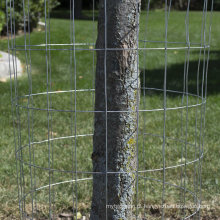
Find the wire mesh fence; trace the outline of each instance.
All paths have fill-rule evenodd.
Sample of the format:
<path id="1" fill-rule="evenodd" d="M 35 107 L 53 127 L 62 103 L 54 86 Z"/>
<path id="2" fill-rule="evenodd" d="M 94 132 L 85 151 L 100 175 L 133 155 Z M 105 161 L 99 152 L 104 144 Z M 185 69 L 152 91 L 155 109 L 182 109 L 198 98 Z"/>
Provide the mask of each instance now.
<path id="1" fill-rule="evenodd" d="M 202 162 L 204 147 L 205 110 L 207 87 L 207 79 L 210 43 L 211 21 L 213 1 L 204 0 L 203 11 L 197 12 L 195 17 L 190 10 L 190 0 L 187 1 L 187 10 L 177 14 L 173 9 L 173 1 L 164 0 L 164 10 L 155 18 L 156 12 L 151 7 L 150 0 L 146 1 L 147 9 L 134 19 L 137 23 L 132 30 L 137 36 L 133 45 L 129 47 L 109 46 L 109 7 L 111 0 L 99 1 L 104 7 L 99 16 L 103 18 L 102 47 L 96 45 L 97 31 L 97 11 L 93 0 L 93 9 L 90 17 L 80 20 L 74 18 L 74 0 L 69 1 L 69 19 L 57 20 L 50 15 L 50 0 L 44 1 L 44 14 L 41 21 L 45 23 L 44 31 L 35 36 L 31 34 L 30 8 L 32 3 L 28 0 L 23 0 L 23 36 L 17 37 L 15 23 L 16 15 L 13 9 L 15 0 L 6 0 L 8 44 L 8 50 L 13 56 L 9 57 L 11 65 L 11 93 L 19 205 L 20 219 L 53 219 L 64 218 L 81 219 L 80 213 L 89 220 L 95 186 L 99 189 L 105 205 L 105 218 L 110 219 L 107 214 L 118 209 L 121 213 L 130 206 L 132 213 L 131 219 L 163 219 L 171 217 L 178 219 L 199 219 L 201 207 Z M 109 99 L 114 90 L 108 91 L 110 78 L 108 74 L 109 66 L 114 66 L 114 55 L 120 50 L 126 57 L 126 51 L 131 51 L 136 61 L 134 65 L 136 76 L 132 81 L 137 99 L 128 109 L 115 109 L 114 100 Z M 108 165 L 113 158 L 108 154 L 110 148 L 115 149 L 108 137 L 117 125 L 111 123 L 113 114 L 136 118 L 135 126 L 128 128 L 129 137 L 118 141 L 134 146 L 135 163 L 129 163 L 130 169 L 111 170 Z M 112 193 L 107 183 L 114 179 L 133 178 L 131 200 L 129 204 L 113 204 L 108 202 Z M 104 164 L 103 172 L 94 170 L 94 143 L 100 136 L 105 137 L 103 142 Z M 16 57 L 23 54 L 25 75 L 20 81 L 17 76 Z M 102 64 L 102 85 L 97 88 L 97 62 Z M 104 107 L 99 109 L 95 108 L 98 88 L 102 96 Z M 94 139 L 94 125 L 99 119 L 104 125 Z M 140 1 L 136 0 L 134 14 L 138 15 L 140 11 Z M 102 176 L 101 180 L 105 187 L 99 185 L 97 175 Z M 182 27 L 182 32 L 175 33 L 177 25 Z M 40 74 L 36 74 L 36 67 L 40 70 Z M 130 1 L 123 1 L 129 5 Z M 55 32 L 58 27 L 61 31 Z"/>

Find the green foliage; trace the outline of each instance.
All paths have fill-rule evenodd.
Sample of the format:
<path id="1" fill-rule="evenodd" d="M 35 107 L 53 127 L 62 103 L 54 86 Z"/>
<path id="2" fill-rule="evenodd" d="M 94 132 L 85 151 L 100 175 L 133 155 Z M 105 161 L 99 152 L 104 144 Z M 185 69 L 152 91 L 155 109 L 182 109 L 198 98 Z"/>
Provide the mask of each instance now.
<path id="1" fill-rule="evenodd" d="M 5 23 L 5 16 L 4 12 L 0 10 L 0 32 L 1 32 Z"/>
<path id="2" fill-rule="evenodd" d="M 22 0 L 17 0 L 15 1 L 14 2 L 14 7 L 10 7 L 10 3 L 8 0 L 8 6 L 4 1 L 0 7 L 0 9 L 12 17 L 15 23 L 15 31 L 22 30 L 25 28 L 28 30 L 28 25 L 31 31 L 36 27 L 41 15 L 45 14 L 44 10 L 45 10 L 44 0 L 32 0 L 24 1 L 24 6 Z M 47 5 L 47 13 L 57 6 L 59 4 L 57 0 L 50 0 L 50 1 Z M 3 26 L 3 27 L 6 32 L 6 20 Z M 11 24 L 11 22 L 9 19 L 8 23 Z M 25 21 L 24 17 L 26 17 Z M 29 20 L 29 25 L 28 23 Z"/>

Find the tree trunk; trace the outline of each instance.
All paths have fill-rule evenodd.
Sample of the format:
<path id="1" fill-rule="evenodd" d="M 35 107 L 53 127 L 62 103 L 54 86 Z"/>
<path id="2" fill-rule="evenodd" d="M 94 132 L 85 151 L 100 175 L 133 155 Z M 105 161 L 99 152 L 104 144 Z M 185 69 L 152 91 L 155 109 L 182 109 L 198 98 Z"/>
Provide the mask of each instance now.
<path id="1" fill-rule="evenodd" d="M 74 9 L 74 16 L 77 20 L 78 19 L 82 17 L 82 0 L 75 0 L 74 3 L 75 4 Z"/>
<path id="2" fill-rule="evenodd" d="M 134 196 L 135 190 L 136 152 L 137 112 L 136 112 L 139 101 L 139 83 L 138 58 L 137 45 L 140 5 L 140 1 L 134 0 L 106 0 L 107 26 L 105 26 L 105 13 L 104 0 L 100 0 L 98 28 L 98 36 L 96 44 L 96 49 L 101 49 L 105 48 L 105 27 L 107 31 L 107 48 L 120 48 L 117 50 L 97 50 L 96 83 L 95 87 L 96 91 L 95 96 L 95 127 L 93 141 L 93 152 L 92 156 L 93 166 L 93 172 L 100 172 L 93 175 L 93 194 L 90 220 L 105 220 L 107 211 L 107 219 L 111 220 L 126 219 L 132 219 L 132 201 Z M 105 100 L 105 74 L 106 76 L 106 88 L 107 100 Z M 107 162 L 106 161 L 106 141 L 107 143 Z M 106 113 L 106 104 L 108 111 L 115 111 Z M 106 174 L 106 163 L 107 165 L 107 172 L 114 172 Z M 105 55 L 106 57 L 106 69 L 105 66 Z M 106 191 L 106 183 L 107 185 L 107 194 Z M 107 174 L 107 184 L 106 181 L 106 176 Z M 116 174 L 115 172 L 121 172 Z"/>

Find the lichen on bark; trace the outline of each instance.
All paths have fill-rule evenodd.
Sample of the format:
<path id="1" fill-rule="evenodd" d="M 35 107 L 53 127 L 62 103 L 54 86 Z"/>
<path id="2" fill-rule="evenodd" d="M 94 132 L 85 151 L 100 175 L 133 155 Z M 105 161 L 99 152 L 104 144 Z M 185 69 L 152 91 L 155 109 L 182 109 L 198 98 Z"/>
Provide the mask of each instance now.
<path id="1" fill-rule="evenodd" d="M 107 212 L 107 219 L 115 220 L 122 219 L 132 219 L 132 207 L 135 188 L 136 154 L 137 114 L 137 107 L 139 103 L 139 85 L 138 56 L 137 45 L 140 5 L 140 1 L 134 0 L 106 0 L 106 21 L 105 18 L 105 0 L 100 0 L 98 27 L 98 36 L 96 44 L 97 49 L 111 48 L 106 50 L 97 50 L 95 107 L 95 116 L 92 159 L 93 163 L 93 180 L 93 193 L 90 220 L 105 220 Z M 105 42 L 105 27 L 107 35 L 107 42 Z M 106 181 L 106 162 L 107 164 L 107 184 Z M 107 159 L 106 156 L 106 143 L 107 145 Z M 107 96 L 107 100 L 105 100 L 105 91 Z M 106 183 L 107 185 L 107 194 L 106 191 Z"/>

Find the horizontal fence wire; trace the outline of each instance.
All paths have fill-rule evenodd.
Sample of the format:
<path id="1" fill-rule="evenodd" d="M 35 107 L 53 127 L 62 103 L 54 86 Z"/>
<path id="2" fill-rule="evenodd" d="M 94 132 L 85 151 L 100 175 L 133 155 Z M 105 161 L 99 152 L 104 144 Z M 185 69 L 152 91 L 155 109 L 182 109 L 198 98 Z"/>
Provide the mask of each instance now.
<path id="1" fill-rule="evenodd" d="M 108 0 L 103 0 L 104 6 L 104 23 L 103 48 L 97 48 L 95 41 L 97 37 L 97 23 L 95 15 L 95 0 L 92 1 L 92 18 L 88 21 L 78 21 L 75 17 L 74 0 L 69 1 L 69 19 L 65 20 L 68 27 L 57 27 L 64 31 L 63 35 L 54 35 L 56 21 L 51 17 L 49 0 L 44 0 L 44 12 L 41 16 L 45 23 L 44 29 L 35 36 L 31 31 L 31 0 L 22 0 L 23 28 L 22 35 L 17 37 L 15 6 L 15 0 L 6 0 L 8 48 L 9 55 L 10 83 L 16 164 L 18 197 L 20 219 L 56 219 L 63 210 L 69 210 L 72 219 L 76 219 L 79 212 L 84 212 L 84 216 L 89 220 L 92 196 L 92 184 L 94 174 L 105 175 L 105 189 L 106 213 L 108 213 L 108 182 L 111 175 L 128 174 L 135 175 L 135 181 L 134 206 L 132 211 L 133 219 L 154 219 L 155 215 L 148 206 L 159 204 L 160 208 L 154 212 L 162 219 L 168 218 L 170 212 L 165 207 L 171 202 L 183 207 L 175 212 L 178 219 L 200 219 L 202 200 L 201 190 L 202 184 L 202 162 L 204 155 L 204 138 L 208 64 L 209 59 L 213 1 L 209 0 L 204 0 L 203 9 L 197 16 L 197 29 L 193 31 L 191 24 L 196 21 L 191 18 L 191 2 L 188 0 L 186 10 L 181 12 L 183 24 L 176 24 L 172 0 L 164 0 L 164 10 L 160 12 L 162 16 L 160 29 L 156 25 L 153 8 L 150 0 L 146 0 L 146 8 L 141 13 L 140 23 L 135 29 L 137 33 L 137 47 L 132 48 L 108 48 Z M 108 54 L 113 51 L 137 51 L 137 68 L 138 76 L 134 81 L 137 85 L 140 98 L 137 102 L 134 110 L 115 110 L 108 99 L 107 86 L 107 74 Z M 108 169 L 108 132 L 108 117 L 116 113 L 123 113 L 136 114 L 137 120 L 136 141 L 136 157 L 137 163 L 133 170 L 113 172 Z M 92 155 L 94 131 L 94 114 L 105 113 L 105 172 L 95 172 L 92 168 Z M 104 69 L 104 110 L 95 109 L 96 53 L 103 50 Z M 20 79 L 17 75 L 17 60 L 22 57 L 24 63 L 23 70 L 24 74 Z M 173 25 L 182 25 L 182 32 L 175 40 L 175 28 L 169 28 Z M 81 33 L 80 25 L 87 26 L 88 33 L 82 32 L 82 41 L 78 40 Z M 171 59 L 180 65 L 173 69 Z M 158 64 L 158 69 L 151 65 L 155 59 Z M 199 38 L 194 38 L 193 32 L 198 32 Z M 150 36 L 156 32 L 161 39 L 156 35 Z M 190 204 L 195 208 L 187 208 Z M 40 73 L 36 73 L 38 67 Z M 54 61 L 60 60 L 59 64 Z"/>

